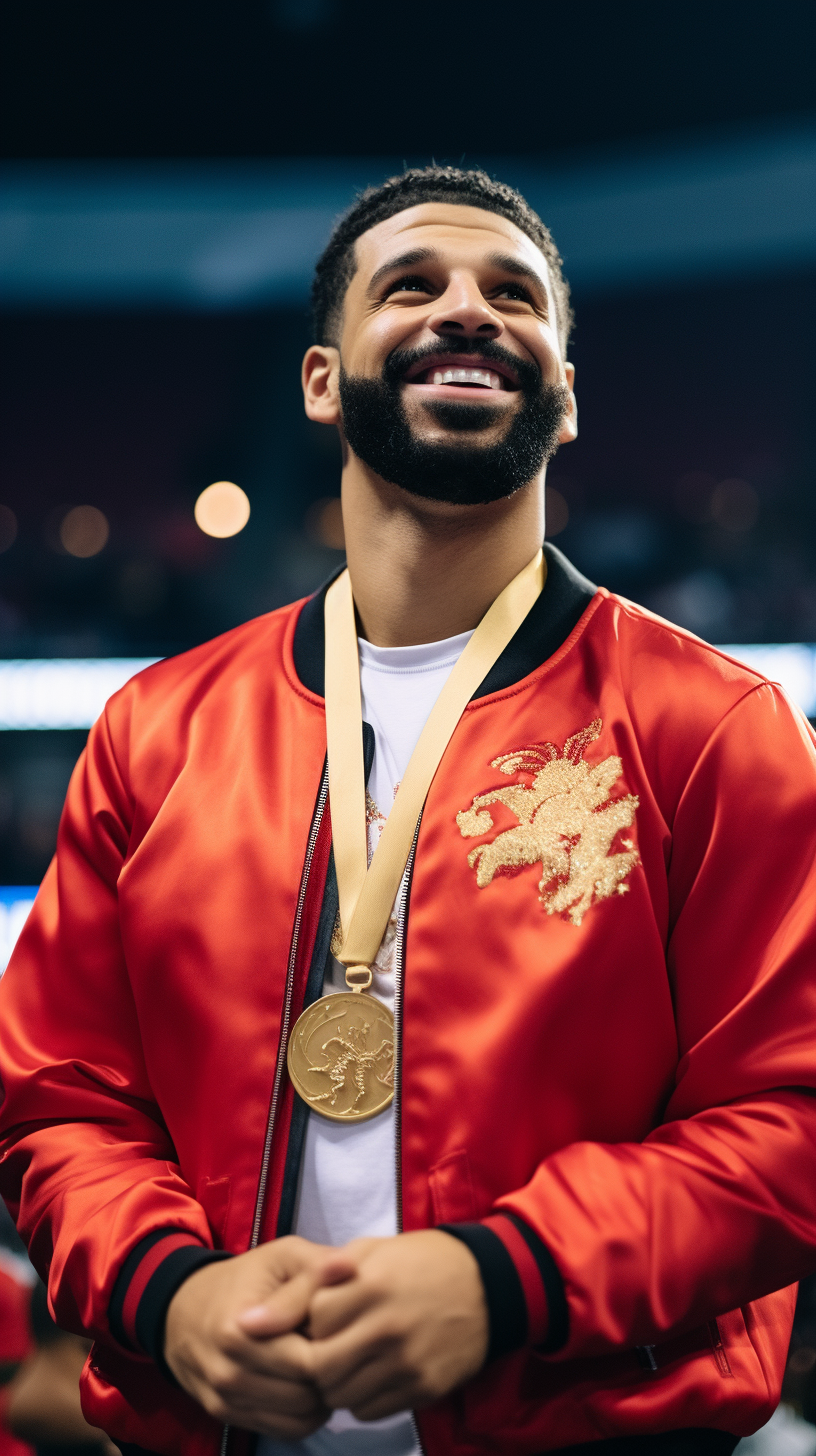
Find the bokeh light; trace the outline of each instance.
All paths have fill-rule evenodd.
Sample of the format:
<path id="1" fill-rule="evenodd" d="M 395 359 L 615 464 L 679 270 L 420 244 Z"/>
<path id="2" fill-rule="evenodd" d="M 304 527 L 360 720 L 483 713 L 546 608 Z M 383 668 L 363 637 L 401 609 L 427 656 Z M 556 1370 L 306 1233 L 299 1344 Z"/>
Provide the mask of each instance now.
<path id="1" fill-rule="evenodd" d="M 755 525 L 759 515 L 760 503 L 757 491 L 746 481 L 736 478 L 722 480 L 714 489 L 711 499 L 711 515 L 718 525 L 729 531 L 740 532 L 748 531 Z"/>
<path id="2" fill-rule="evenodd" d="M 748 532 L 756 523 L 760 513 L 760 497 L 755 487 L 743 479 L 729 478 L 716 482 L 714 477 L 706 473 L 696 471 L 685 475 L 678 481 L 674 493 L 675 504 L 680 514 L 687 520 L 699 526 L 713 522 L 725 530 L 732 532 Z"/>
<path id="3" fill-rule="evenodd" d="M 9 549 L 16 539 L 18 527 L 15 513 L 8 507 L 0 504 L 0 553 Z"/>
<path id="4" fill-rule="evenodd" d="M 552 486 L 547 485 L 545 499 L 545 534 L 548 539 L 557 535 L 565 529 L 569 521 L 569 509 L 567 501 L 561 492 Z"/>
<path id="5" fill-rule="evenodd" d="M 338 497 L 322 497 L 313 503 L 306 514 L 305 525 L 307 534 L 321 545 L 337 551 L 345 551 L 344 529 L 341 502 Z"/>
<path id="6" fill-rule="evenodd" d="M 91 505 L 80 505 L 69 510 L 63 518 L 59 527 L 59 539 L 65 551 L 72 556 L 80 558 L 90 558 L 102 551 L 108 541 L 110 528 L 107 518 L 101 510 Z"/>
<path id="7" fill-rule="evenodd" d="M 210 536 L 223 539 L 236 535 L 246 526 L 250 515 L 250 502 L 245 492 L 235 483 L 220 480 L 203 490 L 196 501 L 194 510 L 195 520 L 201 531 Z"/>

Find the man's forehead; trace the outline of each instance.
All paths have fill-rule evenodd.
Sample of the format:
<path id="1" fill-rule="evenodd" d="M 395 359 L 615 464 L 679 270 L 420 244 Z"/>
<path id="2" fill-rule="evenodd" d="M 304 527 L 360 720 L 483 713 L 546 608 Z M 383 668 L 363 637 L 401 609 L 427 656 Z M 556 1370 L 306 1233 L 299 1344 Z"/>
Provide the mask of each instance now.
<path id="1" fill-rule="evenodd" d="M 415 205 L 373 226 L 356 240 L 357 272 L 369 276 L 392 256 L 396 257 L 414 246 L 448 250 L 457 248 L 471 255 L 504 253 L 515 256 L 539 273 L 546 284 L 549 280 L 547 260 L 532 239 L 506 217 L 475 206 L 432 202 Z"/>

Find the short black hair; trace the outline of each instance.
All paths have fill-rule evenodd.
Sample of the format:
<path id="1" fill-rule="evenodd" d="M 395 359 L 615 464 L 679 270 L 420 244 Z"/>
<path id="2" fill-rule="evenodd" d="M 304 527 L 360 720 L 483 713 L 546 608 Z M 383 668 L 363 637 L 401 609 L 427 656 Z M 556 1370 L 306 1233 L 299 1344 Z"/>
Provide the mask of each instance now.
<path id="1" fill-rule="evenodd" d="M 322 344 L 335 344 L 345 295 L 356 270 L 355 240 L 375 225 L 411 207 L 428 202 L 440 202 L 479 207 L 509 219 L 537 245 L 547 262 L 555 301 L 558 333 L 565 352 L 573 322 L 568 283 L 562 271 L 562 261 L 549 229 L 518 191 L 506 184 L 492 179 L 482 170 L 465 170 L 450 166 L 431 165 L 407 170 L 363 191 L 348 211 L 339 219 L 316 266 L 312 289 L 312 316 L 315 341 Z"/>

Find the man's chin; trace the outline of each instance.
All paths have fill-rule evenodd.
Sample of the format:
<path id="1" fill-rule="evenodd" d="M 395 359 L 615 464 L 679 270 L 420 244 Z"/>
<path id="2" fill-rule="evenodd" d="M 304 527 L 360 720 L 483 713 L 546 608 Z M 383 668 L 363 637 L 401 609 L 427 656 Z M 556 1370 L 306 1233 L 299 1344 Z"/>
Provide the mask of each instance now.
<path id="1" fill-rule="evenodd" d="M 422 402 L 422 413 L 432 418 L 445 433 L 450 432 L 458 436 L 464 433 L 485 436 L 485 443 L 499 443 L 502 434 L 509 430 L 514 415 L 506 407 L 489 404 L 434 400 Z M 412 431 L 418 441 L 437 444 L 445 442 L 435 431 L 428 437 L 409 415 Z"/>

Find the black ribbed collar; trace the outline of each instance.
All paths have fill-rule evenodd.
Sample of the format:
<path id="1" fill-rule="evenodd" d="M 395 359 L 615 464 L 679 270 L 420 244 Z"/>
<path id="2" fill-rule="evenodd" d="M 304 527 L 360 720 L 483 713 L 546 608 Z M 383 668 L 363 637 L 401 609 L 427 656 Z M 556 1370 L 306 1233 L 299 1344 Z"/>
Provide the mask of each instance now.
<path id="1" fill-rule="evenodd" d="M 556 652 L 572 631 L 595 594 L 597 588 L 576 569 L 558 549 L 548 542 L 543 546 L 547 562 L 547 578 L 544 590 L 520 627 L 473 696 L 478 698 L 510 687 L 528 675 Z M 304 604 L 295 629 L 293 652 L 296 671 L 303 685 L 319 696 L 324 696 L 324 599 L 327 588 L 343 568 L 341 567 Z"/>

